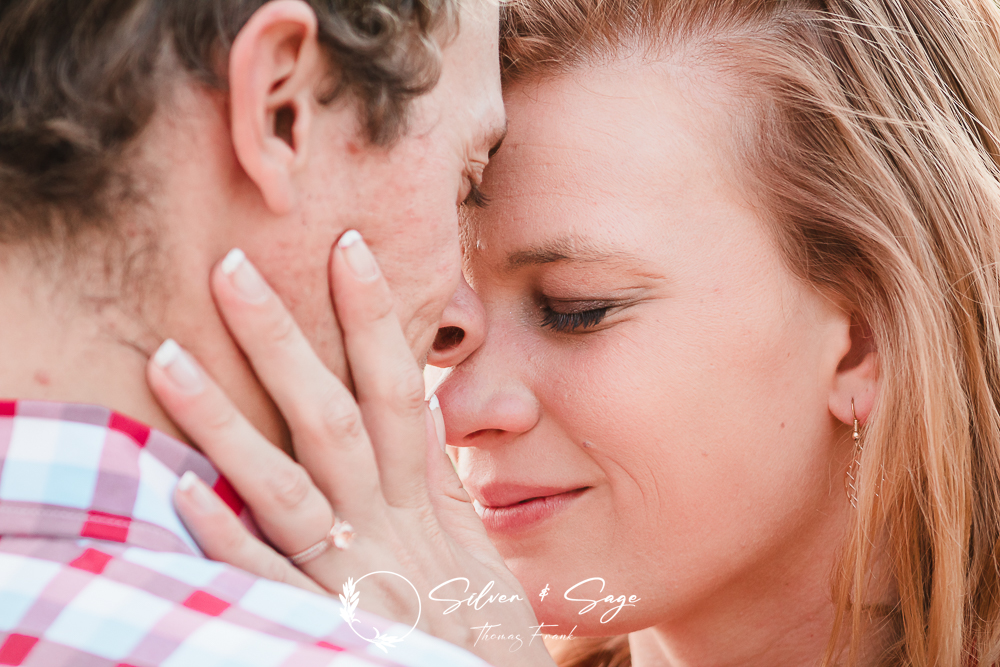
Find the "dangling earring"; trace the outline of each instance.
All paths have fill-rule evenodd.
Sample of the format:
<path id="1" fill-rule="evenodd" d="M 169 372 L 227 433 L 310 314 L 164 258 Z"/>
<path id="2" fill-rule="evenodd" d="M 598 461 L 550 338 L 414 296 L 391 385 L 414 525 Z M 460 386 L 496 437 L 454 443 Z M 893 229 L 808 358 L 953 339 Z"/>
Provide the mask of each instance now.
<path id="1" fill-rule="evenodd" d="M 847 495 L 853 508 L 857 508 L 857 486 L 861 470 L 861 465 L 860 460 L 863 449 L 860 439 L 859 424 L 856 416 L 853 397 L 851 401 L 853 424 L 853 458 L 846 475 L 845 484 Z"/>

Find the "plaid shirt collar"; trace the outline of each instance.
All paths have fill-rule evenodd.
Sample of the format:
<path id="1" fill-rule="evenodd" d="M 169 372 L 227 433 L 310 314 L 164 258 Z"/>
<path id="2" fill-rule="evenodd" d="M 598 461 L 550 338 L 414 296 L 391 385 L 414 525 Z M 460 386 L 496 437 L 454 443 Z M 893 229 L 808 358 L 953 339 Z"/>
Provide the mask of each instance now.
<path id="1" fill-rule="evenodd" d="M 172 495 L 179 477 L 188 470 L 194 471 L 238 514 L 249 522 L 243 504 L 231 486 L 201 454 L 178 440 L 101 406 L 23 400 L 0 402 L 0 538 L 6 535 L 99 539 L 155 550 L 203 555 L 173 509 Z"/>

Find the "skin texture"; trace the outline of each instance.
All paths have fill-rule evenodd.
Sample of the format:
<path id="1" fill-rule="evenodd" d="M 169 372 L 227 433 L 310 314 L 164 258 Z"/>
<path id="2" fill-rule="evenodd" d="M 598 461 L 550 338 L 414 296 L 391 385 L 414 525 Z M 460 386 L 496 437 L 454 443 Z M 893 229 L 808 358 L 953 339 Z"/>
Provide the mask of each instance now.
<path id="1" fill-rule="evenodd" d="M 801 665 L 818 661 L 828 640 L 832 611 L 830 577 L 850 507 L 843 486 L 850 451 L 850 399 L 857 397 L 859 418 L 866 417 L 874 384 L 874 354 L 851 354 L 851 315 L 833 300 L 802 283 L 786 268 L 767 227 L 766 211 L 751 205 L 732 143 L 739 104 L 714 75 L 677 64 L 623 63 L 515 85 L 504 93 L 511 129 L 503 150 L 487 170 L 484 189 L 493 204 L 468 220 L 466 274 L 485 306 L 485 342 L 452 372 L 439 390 L 451 451 L 462 481 L 474 499 L 489 506 L 491 484 L 585 490 L 545 520 L 515 530 L 486 526 L 494 543 L 533 600 L 538 619 L 579 636 L 630 632 L 635 665 Z M 565 589 L 592 576 L 607 580 L 603 594 L 595 583 L 577 598 L 635 595 L 641 598 L 605 624 L 599 620 L 609 603 L 580 616 L 584 603 L 563 600 Z M 556 332 L 559 315 L 611 306 L 600 324 Z"/>
<path id="2" fill-rule="evenodd" d="M 0 274 L 0 304 L 15 327 L 2 327 L 0 345 L 20 352 L 0 359 L 0 396 L 92 402 L 105 405 L 182 438 L 144 384 L 145 361 L 168 336 L 195 352 L 245 415 L 271 441 L 290 448 L 287 426 L 223 323 L 208 288 L 209 271 L 235 246 L 244 250 L 289 308 L 323 363 L 343 379 L 349 380 L 339 328 L 330 298 L 328 266 L 333 245 L 346 229 L 359 229 L 382 264 L 397 298 L 396 312 L 415 357 L 426 356 L 444 310 L 461 279 L 457 208 L 479 176 L 504 126 L 497 57 L 498 10 L 494 2 L 464 2 L 458 34 L 445 45 L 442 77 L 435 90 L 415 102 L 407 133 L 389 148 L 372 147 L 360 134 L 355 107 L 346 99 L 324 107 L 315 100 L 328 75 L 316 38 L 316 18 L 307 4 L 298 0 L 274 0 L 257 12 L 234 41 L 229 64 L 229 91 L 213 91 L 181 78 L 165 88 L 160 108 L 131 155 L 138 172 L 149 176 L 148 206 L 123 213 L 120 221 L 134 273 L 104 270 L 106 238 L 83 239 L 72 251 L 72 264 L 46 257 L 39 263 L 31 250 L 6 247 Z M 292 120 L 288 132 L 280 131 L 279 114 Z"/>

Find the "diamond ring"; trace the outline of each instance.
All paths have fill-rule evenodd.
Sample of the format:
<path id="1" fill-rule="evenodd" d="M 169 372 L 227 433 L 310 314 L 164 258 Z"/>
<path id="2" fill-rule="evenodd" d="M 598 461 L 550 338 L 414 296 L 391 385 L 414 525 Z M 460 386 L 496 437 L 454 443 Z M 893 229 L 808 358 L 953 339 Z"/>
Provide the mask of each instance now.
<path id="1" fill-rule="evenodd" d="M 355 530 L 350 523 L 335 518 L 334 525 L 326 536 L 320 541 L 308 548 L 295 554 L 288 556 L 288 560 L 297 566 L 301 566 L 319 557 L 333 546 L 341 550 L 347 550 L 355 534 Z"/>

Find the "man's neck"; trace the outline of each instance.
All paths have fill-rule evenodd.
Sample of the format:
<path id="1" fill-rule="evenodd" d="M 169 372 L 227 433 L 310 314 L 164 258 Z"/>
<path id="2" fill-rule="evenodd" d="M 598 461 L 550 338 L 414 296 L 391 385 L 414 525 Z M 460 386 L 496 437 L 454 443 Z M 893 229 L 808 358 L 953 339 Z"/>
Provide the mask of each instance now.
<path id="1" fill-rule="evenodd" d="M 37 257 L 27 253 L 7 252 L 0 270 L 0 306 L 4 323 L 0 330 L 0 398 L 27 399 L 100 404 L 179 438 L 183 436 L 156 402 L 145 381 L 145 364 L 161 341 L 157 333 L 133 315 L 127 315 L 109 291 L 86 285 L 80 276 L 94 273 L 83 267 L 74 267 L 73 274 L 66 273 L 56 276 L 56 270 L 41 268 Z"/>

